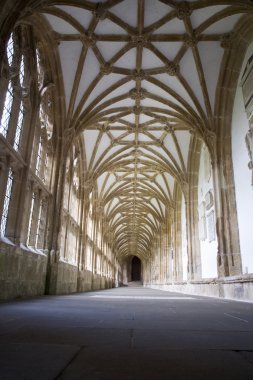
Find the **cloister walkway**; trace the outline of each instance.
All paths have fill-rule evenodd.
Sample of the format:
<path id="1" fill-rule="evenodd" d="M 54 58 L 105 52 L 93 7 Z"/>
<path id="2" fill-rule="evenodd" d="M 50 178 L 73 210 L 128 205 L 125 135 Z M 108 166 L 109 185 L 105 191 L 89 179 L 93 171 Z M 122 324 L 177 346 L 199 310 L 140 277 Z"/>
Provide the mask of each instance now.
<path id="1" fill-rule="evenodd" d="M 253 304 L 226 300 L 186 295 L 131 286 L 114 289 L 62 296 L 46 296 L 34 299 L 5 302 L 0 303 L 0 380 L 18 380 L 22 379 L 31 380 L 74 379 L 91 380 L 180 380 L 198 379 L 213 380 L 249 380 L 253 378 Z"/>

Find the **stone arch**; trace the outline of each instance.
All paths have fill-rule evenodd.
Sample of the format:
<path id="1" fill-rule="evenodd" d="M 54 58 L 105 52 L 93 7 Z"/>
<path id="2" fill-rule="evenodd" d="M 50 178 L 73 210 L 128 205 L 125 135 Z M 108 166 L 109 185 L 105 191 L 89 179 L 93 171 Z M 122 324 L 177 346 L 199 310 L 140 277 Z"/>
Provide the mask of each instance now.
<path id="1" fill-rule="evenodd" d="M 134 256 L 131 261 L 131 281 L 141 281 L 142 279 L 142 267 L 141 260 L 136 256 Z"/>
<path id="2" fill-rule="evenodd" d="M 241 259 L 236 206 L 234 178 L 232 158 L 231 133 L 232 113 L 237 85 L 241 68 L 246 50 L 249 44 L 253 39 L 252 15 L 246 15 L 237 25 L 233 37 L 230 42 L 226 47 L 222 63 L 218 86 L 217 85 L 215 116 L 217 137 L 216 144 L 216 152 L 215 159 L 213 163 L 215 188 L 216 197 L 215 198 L 217 214 L 217 230 L 219 243 L 218 250 L 218 266 L 220 275 L 230 275 L 241 274 Z"/>

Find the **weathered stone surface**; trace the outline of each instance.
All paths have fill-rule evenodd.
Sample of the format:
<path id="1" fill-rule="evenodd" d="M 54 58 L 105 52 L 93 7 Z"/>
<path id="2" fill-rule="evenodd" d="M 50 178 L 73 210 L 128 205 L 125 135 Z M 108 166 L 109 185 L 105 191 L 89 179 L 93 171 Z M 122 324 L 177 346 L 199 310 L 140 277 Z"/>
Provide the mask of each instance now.
<path id="1" fill-rule="evenodd" d="M 46 271 L 47 263 L 47 256 L 39 253 L 35 253 L 30 250 L 26 250 L 0 241 L 0 299 L 4 299 L 22 297 L 27 297 L 39 295 L 43 295 L 45 292 Z"/>

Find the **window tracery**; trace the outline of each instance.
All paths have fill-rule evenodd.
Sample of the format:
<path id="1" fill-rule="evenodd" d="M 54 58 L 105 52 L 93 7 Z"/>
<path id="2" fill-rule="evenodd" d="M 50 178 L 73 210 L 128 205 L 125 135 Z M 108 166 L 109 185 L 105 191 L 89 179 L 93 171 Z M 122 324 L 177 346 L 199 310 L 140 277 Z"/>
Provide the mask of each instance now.
<path id="1" fill-rule="evenodd" d="M 35 127 L 30 166 L 30 174 L 29 179 L 34 190 L 30 196 L 30 213 L 27 234 L 27 245 L 39 249 L 43 249 L 46 235 L 46 223 L 49 204 L 48 206 L 52 185 L 52 175 L 54 152 L 52 148 L 53 126 L 53 117 L 52 94 L 50 90 L 43 94 L 40 99 L 37 121 Z M 41 87 L 41 81 L 45 68 L 41 65 L 44 61 L 41 56 L 37 48 L 36 53 L 36 58 L 37 66 L 36 68 L 38 93 Z"/>
<path id="2" fill-rule="evenodd" d="M 24 84 L 25 80 L 25 65 L 24 60 L 22 35 L 24 31 L 22 28 L 18 28 L 12 32 L 6 45 L 5 54 L 3 76 L 1 79 L 1 89 L 0 118 L 0 140 L 1 160 L 4 164 L 1 173 L 0 193 L 2 201 L 0 203 L 1 236 L 8 236 L 9 212 L 11 207 L 11 203 L 16 201 L 12 198 L 13 188 L 19 186 L 18 181 L 14 182 L 13 168 L 22 168 L 25 162 L 20 162 L 14 152 L 19 150 L 22 137 L 24 111 L 21 88 Z"/>
<path id="3" fill-rule="evenodd" d="M 8 216 L 9 207 L 12 195 L 13 176 L 11 169 L 9 171 L 8 177 L 5 194 L 3 207 L 1 223 L 1 235 L 4 236 L 5 236 L 6 229 Z"/>
<path id="4" fill-rule="evenodd" d="M 61 259 L 75 265 L 78 263 L 78 247 L 81 229 L 81 206 L 80 193 L 81 189 L 80 184 L 80 156 L 77 147 L 72 148 L 67 158 L 65 179 L 63 197 L 63 210 L 62 214 L 60 239 L 61 255 Z"/>

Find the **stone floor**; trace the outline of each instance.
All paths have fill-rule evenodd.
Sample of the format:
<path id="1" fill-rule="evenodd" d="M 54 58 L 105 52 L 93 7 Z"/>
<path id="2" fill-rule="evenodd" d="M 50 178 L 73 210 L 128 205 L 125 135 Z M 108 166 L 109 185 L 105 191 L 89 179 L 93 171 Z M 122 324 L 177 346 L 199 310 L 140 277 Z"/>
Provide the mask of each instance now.
<path id="1" fill-rule="evenodd" d="M 253 380 L 253 304 L 185 295 L 135 287 L 133 286 L 109 290 L 63 296 L 47 296 L 34 299 L 0 303 L 0 380 L 49 380 L 53 379 L 112 380 L 182 380 L 197 379 L 210 380 Z"/>

